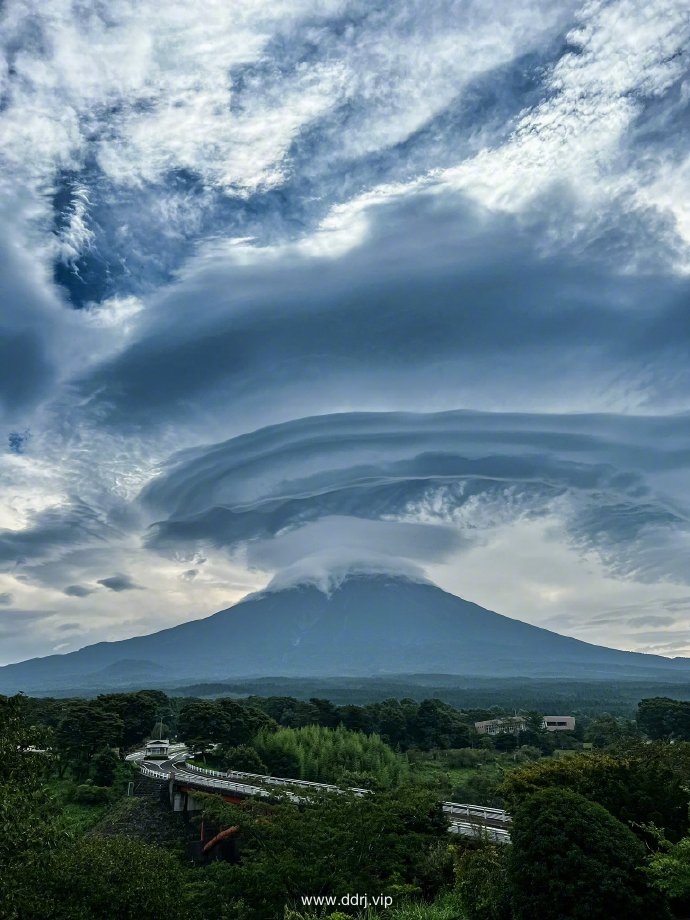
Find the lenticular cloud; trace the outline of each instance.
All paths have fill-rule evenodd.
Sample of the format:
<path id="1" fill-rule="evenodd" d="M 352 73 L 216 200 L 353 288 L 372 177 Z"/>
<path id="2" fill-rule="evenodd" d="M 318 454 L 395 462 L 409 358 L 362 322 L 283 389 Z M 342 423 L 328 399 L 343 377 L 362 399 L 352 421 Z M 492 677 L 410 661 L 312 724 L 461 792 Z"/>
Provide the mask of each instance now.
<path id="1" fill-rule="evenodd" d="M 264 429 L 181 457 L 145 489 L 140 500 L 154 512 L 166 517 L 155 524 L 148 542 L 159 549 L 212 545 L 233 548 L 248 544 L 250 562 L 268 570 L 294 565 L 301 559 L 339 551 L 362 564 L 375 556 L 424 561 L 440 560 L 480 537 L 482 528 L 556 510 L 565 517 L 572 541 L 584 549 L 601 549 L 610 565 L 624 572 L 648 568 L 647 576 L 672 574 L 685 581 L 683 555 L 687 548 L 688 531 L 683 495 L 672 496 L 657 485 L 674 468 L 684 469 L 689 444 L 686 418 L 653 419 L 642 417 L 520 415 L 455 412 L 429 415 L 359 414 L 321 416 Z M 662 541 L 664 553 L 645 554 L 644 545 Z M 669 451 L 662 457 L 656 447 L 662 437 Z"/>

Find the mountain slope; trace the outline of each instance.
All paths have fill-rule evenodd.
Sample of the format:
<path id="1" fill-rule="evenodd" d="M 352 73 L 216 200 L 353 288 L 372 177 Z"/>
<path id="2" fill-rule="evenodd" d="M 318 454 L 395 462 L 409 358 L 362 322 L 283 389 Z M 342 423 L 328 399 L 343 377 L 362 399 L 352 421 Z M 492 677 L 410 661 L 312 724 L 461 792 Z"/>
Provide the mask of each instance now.
<path id="1" fill-rule="evenodd" d="M 350 577 L 328 596 L 311 584 L 256 594 L 214 615 L 148 635 L 110 643 L 98 643 L 71 653 L 34 659 L 0 668 L 0 692 L 33 691 L 79 686 L 111 687 L 132 682 L 133 673 L 142 684 L 161 685 L 172 681 L 264 676 L 364 676 L 411 673 L 493 676 L 620 678 L 690 675 L 690 662 L 593 646 L 492 612 L 428 584 L 383 575 Z"/>

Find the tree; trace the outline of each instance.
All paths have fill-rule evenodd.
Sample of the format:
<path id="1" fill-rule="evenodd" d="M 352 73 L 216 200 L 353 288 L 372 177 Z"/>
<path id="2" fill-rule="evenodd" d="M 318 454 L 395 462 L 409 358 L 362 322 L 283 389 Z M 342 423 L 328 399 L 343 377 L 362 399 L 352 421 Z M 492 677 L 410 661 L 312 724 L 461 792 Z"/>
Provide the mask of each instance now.
<path id="1" fill-rule="evenodd" d="M 216 702 L 219 712 L 219 730 L 220 734 L 217 739 L 219 743 L 236 746 L 249 744 L 261 729 L 270 731 L 276 728 L 274 721 L 257 707 L 241 704 L 231 698 L 220 698 Z"/>
<path id="2" fill-rule="evenodd" d="M 240 745 L 236 747 L 231 746 L 225 747 L 219 752 L 225 764 L 226 769 L 230 770 L 260 774 L 266 774 L 269 770 L 254 747 L 244 745 Z"/>
<path id="3" fill-rule="evenodd" d="M 505 752 L 511 752 L 516 750 L 518 746 L 518 739 L 515 734 L 508 732 L 502 732 L 494 736 L 493 741 L 494 748 L 498 751 Z"/>
<path id="4" fill-rule="evenodd" d="M 469 728 L 458 710 L 438 699 L 428 699 L 422 701 L 419 705 L 413 725 L 413 739 L 422 750 L 430 750 L 434 748 L 457 748 L 466 746 L 469 742 Z"/>
<path id="5" fill-rule="evenodd" d="M 111 749 L 106 747 L 93 756 L 91 763 L 94 783 L 99 786 L 108 787 L 112 786 L 114 781 L 119 760 L 117 754 Z"/>
<path id="6" fill-rule="evenodd" d="M 5 920 L 23 920 L 27 917 L 26 906 L 31 894 L 21 880 L 33 875 L 35 887 L 41 877 L 41 867 L 44 851 L 59 844 L 63 833 L 56 815 L 56 805 L 45 784 L 52 765 L 50 755 L 32 753 L 26 750 L 35 740 L 23 722 L 24 699 L 20 696 L 10 697 L 0 696 L 0 867 L 0 916 Z"/>
<path id="7" fill-rule="evenodd" d="M 97 700 L 75 700 L 69 702 L 55 732 L 55 743 L 62 763 L 68 765 L 78 779 L 85 777 L 88 772 L 91 759 L 96 752 L 106 747 L 119 747 L 123 735 L 124 725 L 121 719 Z"/>
<path id="8" fill-rule="evenodd" d="M 326 699 L 316 698 L 310 698 L 309 703 L 317 710 L 318 716 L 318 724 L 324 727 L 335 728 L 339 724 L 340 719 L 337 707 L 330 701 Z"/>
<path id="9" fill-rule="evenodd" d="M 683 838 L 676 844 L 670 844 L 662 837 L 658 842 L 662 848 L 650 858 L 647 870 L 648 876 L 654 888 L 670 899 L 675 913 L 686 917 L 690 908 L 690 837 Z"/>
<path id="10" fill-rule="evenodd" d="M 519 731 L 519 745 L 526 744 L 533 745 L 545 750 L 549 749 L 551 740 L 543 725 L 544 719 L 543 715 L 537 711 L 531 710 L 524 715 L 524 729 Z"/>
<path id="11" fill-rule="evenodd" d="M 219 733 L 223 733 L 219 723 L 222 718 L 222 713 L 213 701 L 187 700 L 181 707 L 178 719 L 178 734 L 191 749 L 204 751 L 214 743 L 219 743 Z"/>
<path id="12" fill-rule="evenodd" d="M 642 699 L 638 704 L 637 721 L 639 728 L 652 739 L 672 739 L 690 741 L 690 701 L 681 701 L 660 697 Z"/>
<path id="13" fill-rule="evenodd" d="M 392 699 L 381 701 L 377 708 L 378 726 L 378 731 L 383 739 L 389 744 L 395 747 L 406 745 L 408 738 L 408 727 L 406 715 L 399 701 Z"/>
<path id="14" fill-rule="evenodd" d="M 546 759 L 510 772 L 504 779 L 499 789 L 509 811 L 513 812 L 531 794 L 541 789 L 552 787 L 576 792 L 601 805 L 624 823 L 635 822 L 639 836 L 646 837 L 640 825 L 653 824 L 666 830 L 670 838 L 676 840 L 687 832 L 688 823 L 686 787 L 690 781 L 690 744 L 678 743 L 674 745 L 630 743 L 626 748 L 615 751 L 582 753 L 558 760 Z"/>
<path id="15" fill-rule="evenodd" d="M 513 815 L 512 848 L 509 870 L 511 901 L 515 920 L 563 920 L 639 920 L 667 916 L 661 899 L 650 888 L 641 870 L 645 851 L 633 833 L 602 807 L 573 792 L 552 788 L 542 790 L 529 797 Z"/>
<path id="16" fill-rule="evenodd" d="M 229 698 L 222 698 L 214 701 L 192 699 L 185 701 L 180 711 L 178 721 L 178 730 L 180 735 L 189 746 L 203 751 L 214 743 L 226 746 L 247 745 L 261 729 L 269 731 L 275 727 L 274 721 L 257 707 L 240 704 Z"/>
<path id="17" fill-rule="evenodd" d="M 586 741 L 592 743 L 595 748 L 611 748 L 623 739 L 630 736 L 630 731 L 626 726 L 622 725 L 620 721 L 611 715 L 604 713 L 596 718 L 592 719 L 585 730 L 584 737 Z"/>
<path id="18" fill-rule="evenodd" d="M 132 747 L 146 739 L 153 724 L 161 713 L 169 710 L 170 704 L 165 694 L 159 691 L 140 691 L 136 693 L 120 693 L 106 694 L 98 696 L 96 702 L 109 711 L 123 723 L 122 744 L 125 749 Z"/>
<path id="19" fill-rule="evenodd" d="M 380 788 L 388 788 L 397 784 L 401 778 L 404 766 L 388 745 L 378 736 L 349 731 L 342 726 L 332 729 L 312 725 L 297 729 L 282 728 L 275 732 L 263 730 L 255 738 L 254 745 L 262 759 L 272 773 L 313 781 L 362 785 L 367 780 Z"/>
<path id="20" fill-rule="evenodd" d="M 510 920 L 511 915 L 508 882 L 509 849 L 504 845 L 487 845 L 474 849 L 466 849 L 458 855 L 455 868 L 456 886 L 467 920 Z"/>
<path id="21" fill-rule="evenodd" d="M 339 707 L 338 710 L 341 724 L 346 728 L 353 731 L 369 732 L 373 730 L 371 715 L 365 707 L 349 704 Z"/>

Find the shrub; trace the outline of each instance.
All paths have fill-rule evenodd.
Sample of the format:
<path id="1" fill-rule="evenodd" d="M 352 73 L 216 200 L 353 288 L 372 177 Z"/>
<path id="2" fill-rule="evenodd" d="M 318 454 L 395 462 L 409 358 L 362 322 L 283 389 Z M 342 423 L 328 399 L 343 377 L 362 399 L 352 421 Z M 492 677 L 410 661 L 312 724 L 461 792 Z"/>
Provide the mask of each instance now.
<path id="1" fill-rule="evenodd" d="M 513 816 L 512 847 L 508 874 L 515 920 L 563 920 L 644 920 L 666 916 L 663 901 L 651 890 L 641 869 L 644 859 L 644 849 L 632 832 L 601 806 L 576 793 L 561 789 L 549 788 L 536 793 L 526 800 Z"/>
<path id="2" fill-rule="evenodd" d="M 510 903 L 508 885 L 508 872 L 509 848 L 504 845 L 487 845 L 475 850 L 465 850 L 457 860 L 455 872 L 457 889 L 462 907 L 468 920 L 510 920 Z"/>
<path id="3" fill-rule="evenodd" d="M 110 799 L 110 791 L 108 787 L 99 786 L 90 784 L 84 784 L 76 787 L 73 794 L 73 801 L 78 804 L 91 806 L 104 805 L 109 803 Z"/>
<path id="4" fill-rule="evenodd" d="M 223 761 L 227 770 L 231 770 L 259 774 L 265 774 L 269 771 L 266 765 L 255 748 L 247 745 L 240 745 L 235 747 L 231 746 L 225 747 L 219 751 L 219 755 Z"/>

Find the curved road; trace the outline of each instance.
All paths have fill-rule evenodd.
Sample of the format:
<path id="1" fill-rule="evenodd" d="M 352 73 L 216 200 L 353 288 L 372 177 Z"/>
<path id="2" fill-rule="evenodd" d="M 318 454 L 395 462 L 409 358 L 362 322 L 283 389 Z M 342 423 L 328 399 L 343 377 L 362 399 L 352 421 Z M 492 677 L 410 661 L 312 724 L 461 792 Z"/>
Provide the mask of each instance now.
<path id="1" fill-rule="evenodd" d="M 235 771 L 224 773 L 186 764 L 187 752 L 182 752 L 164 761 L 143 760 L 137 761 L 143 775 L 164 782 L 174 776 L 174 780 L 201 791 L 234 793 L 238 795 L 250 797 L 271 797 L 270 786 L 284 788 L 295 801 L 303 801 L 306 796 L 300 796 L 290 790 L 297 789 L 305 792 L 311 789 L 337 793 L 342 791 L 335 785 Z M 463 803 L 443 802 L 442 807 L 449 820 L 449 832 L 469 836 L 483 836 L 496 842 L 510 843 L 509 830 L 512 818 L 503 810 Z M 360 796 L 368 794 L 369 790 L 354 787 L 351 791 Z"/>

